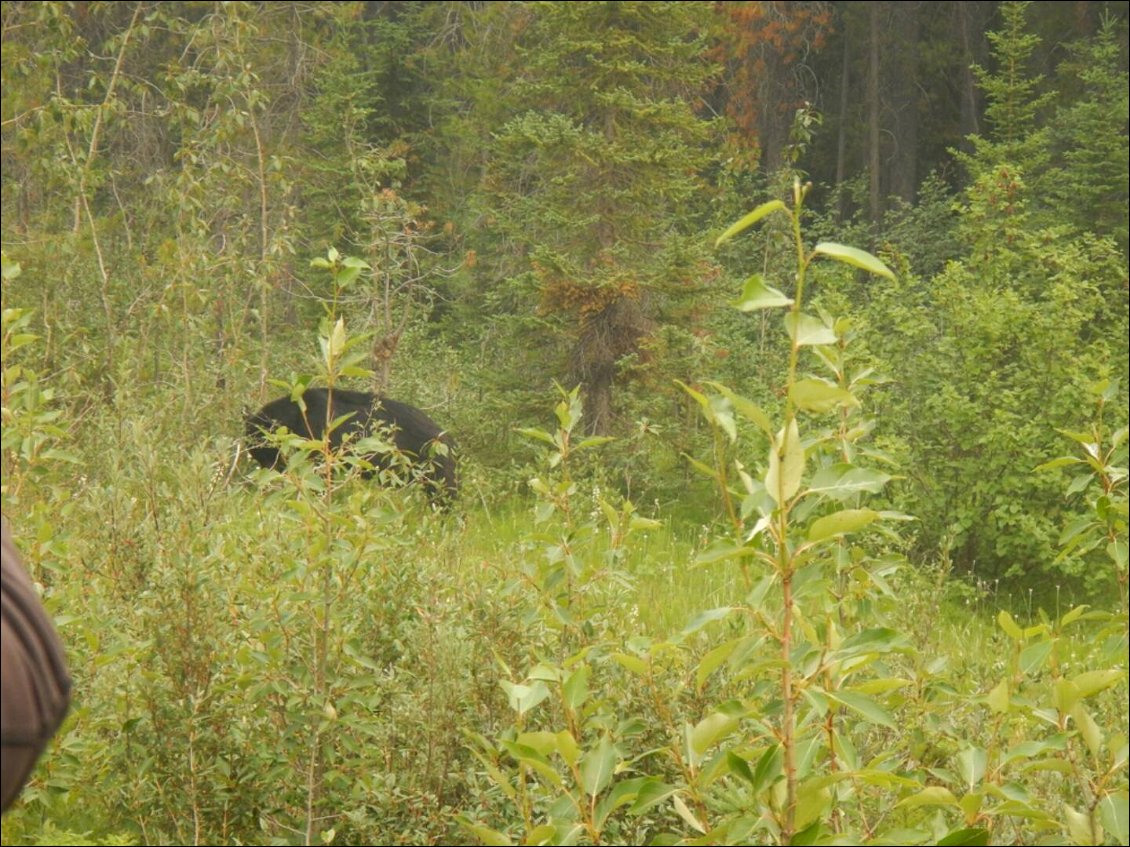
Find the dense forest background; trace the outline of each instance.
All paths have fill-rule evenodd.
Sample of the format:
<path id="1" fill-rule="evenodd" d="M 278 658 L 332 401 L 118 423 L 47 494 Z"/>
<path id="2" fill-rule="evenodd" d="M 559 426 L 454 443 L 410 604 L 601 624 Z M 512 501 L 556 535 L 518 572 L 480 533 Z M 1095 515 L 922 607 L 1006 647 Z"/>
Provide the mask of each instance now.
<path id="1" fill-rule="evenodd" d="M 33 839 L 45 820 L 93 837 L 152 843 L 306 843 L 354 838 L 416 844 L 472 834 L 491 843 L 664 839 L 673 821 L 713 842 L 873 836 L 898 802 L 899 838 L 1029 838 L 1028 826 L 1090 844 L 1125 838 L 1126 431 L 1130 361 L 1127 2 L 358 2 L 354 3 L 2 3 L 3 507 L 73 649 L 81 701 L 48 777 L 5 825 L 5 843 Z M 941 596 L 1032 616 L 1016 633 L 1011 693 L 1047 662 L 1052 687 L 1073 661 L 1057 652 L 1067 610 L 1086 603 L 1110 615 L 1072 656 L 1092 674 L 1079 698 L 1113 695 L 1116 705 L 1079 718 L 1074 700 L 1001 707 L 996 667 L 969 684 L 963 709 L 990 702 L 994 729 L 1060 762 L 1085 786 L 1064 810 L 991 815 L 979 805 L 1068 796 L 1057 784 L 1011 792 L 1004 770 L 977 758 L 1005 748 L 907 735 L 913 753 L 852 783 L 852 812 L 842 782 L 805 783 L 804 768 L 823 762 L 792 709 L 813 708 L 835 773 L 865 768 L 830 727 L 849 713 L 873 734 L 889 714 L 837 690 L 820 663 L 818 697 L 783 671 L 779 690 L 754 689 L 781 723 L 716 756 L 754 708 L 706 685 L 721 666 L 740 687 L 762 643 L 784 646 L 771 668 L 806 666 L 793 641 L 792 542 L 779 524 L 776 595 L 751 572 L 789 464 L 815 473 L 802 519 L 812 545 L 831 537 L 821 603 L 840 608 L 838 625 L 794 622 L 812 644 L 855 631 L 894 633 L 867 591 L 892 599 L 883 569 L 904 563 L 903 623 L 927 638 Z M 247 411 L 300 385 L 328 383 L 385 392 L 428 411 L 459 443 L 462 522 L 431 514 L 411 493 L 252 472 L 236 453 Z M 541 684 L 555 681 L 573 753 L 526 725 Z M 684 731 L 688 732 L 657 774 L 616 782 L 602 766 L 627 769 L 629 738 L 658 749 Z M 756 630 L 763 601 L 783 616 L 759 640 L 719 614 L 666 641 L 695 612 L 726 605 Z M 919 717 L 938 734 L 937 692 L 961 688 L 954 665 L 935 691 L 915 676 Z M 600 656 L 639 683 L 595 704 Z M 634 730 L 609 716 L 617 698 L 656 710 Z M 714 243 L 732 222 L 770 200 L 783 200 L 739 235 Z M 775 320 L 771 307 L 801 303 L 810 332 Z M 794 447 L 795 408 L 827 418 Z M 1034 736 L 1039 709 L 1060 709 L 1055 740 Z M 887 635 L 866 642 L 892 662 L 911 648 Z M 762 805 L 759 814 L 723 791 L 731 777 Z M 663 705 L 663 674 L 694 680 Z M 561 797 L 532 799 L 523 787 L 534 775 Z M 552 752 L 580 800 L 547 776 Z M 334 724 L 350 704 L 379 723 Z M 866 258 L 830 249 L 803 257 L 816 242 L 856 246 Z M 628 546 L 628 534 L 661 528 L 664 540 Z M 634 579 L 646 586 L 639 613 L 623 593 Z M 383 751 L 380 768 L 359 765 L 369 744 Z M 675 566 L 733 564 L 730 576 Z M 491 809 L 509 801 L 513 817 L 490 823 Z M 881 783 L 894 802 L 861 798 Z M 379 579 L 356 568 L 380 560 Z"/>

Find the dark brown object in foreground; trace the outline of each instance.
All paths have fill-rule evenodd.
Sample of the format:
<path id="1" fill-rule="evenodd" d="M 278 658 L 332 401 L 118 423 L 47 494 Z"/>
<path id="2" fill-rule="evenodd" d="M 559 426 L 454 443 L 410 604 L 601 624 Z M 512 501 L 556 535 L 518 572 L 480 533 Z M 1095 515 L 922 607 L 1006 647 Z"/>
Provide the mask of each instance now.
<path id="1" fill-rule="evenodd" d="M 71 682 L 67 671 L 62 644 L 52 622 L 20 560 L 4 519 L 2 526 L 2 629 L 0 633 L 0 727 L 2 738 L 2 759 L 0 763 L 0 808 L 7 810 L 26 782 L 39 756 L 65 717 L 69 705 Z"/>

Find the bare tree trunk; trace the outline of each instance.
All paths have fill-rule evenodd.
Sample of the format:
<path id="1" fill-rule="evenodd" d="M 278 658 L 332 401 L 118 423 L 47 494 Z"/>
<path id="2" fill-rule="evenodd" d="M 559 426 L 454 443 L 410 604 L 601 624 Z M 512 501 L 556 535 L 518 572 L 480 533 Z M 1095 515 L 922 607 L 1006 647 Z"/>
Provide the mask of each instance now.
<path id="1" fill-rule="evenodd" d="M 992 2 L 955 2 L 953 6 L 955 14 L 955 23 L 962 50 L 961 73 L 960 128 L 962 139 L 960 147 L 964 152 L 972 152 L 967 137 L 981 132 L 980 120 L 982 109 L 976 78 L 971 68 L 974 63 L 983 64 L 988 52 L 985 34 L 992 9 Z"/>
<path id="2" fill-rule="evenodd" d="M 896 60 L 887 63 L 892 94 L 890 102 L 893 118 L 893 132 L 895 148 L 890 175 L 890 192 L 909 203 L 914 203 L 917 187 L 918 134 L 919 117 L 918 110 L 918 46 L 921 2 L 898 2 L 890 5 L 893 18 L 891 29 L 897 37 L 892 45 Z"/>
<path id="3" fill-rule="evenodd" d="M 601 365 L 596 368 L 585 385 L 584 392 L 585 396 L 584 413 L 587 423 L 586 431 L 591 435 L 606 435 L 612 430 L 612 392 L 614 364 L 609 366 Z"/>
<path id="4" fill-rule="evenodd" d="M 846 176 L 846 154 L 847 140 L 850 79 L 850 49 L 851 39 L 845 36 L 844 41 L 842 67 L 840 84 L 839 125 L 838 129 L 835 186 L 841 189 L 838 196 L 836 214 L 838 222 L 842 222 L 846 215 L 846 198 L 842 189 Z"/>
<path id="5" fill-rule="evenodd" d="M 880 176 L 881 164 L 880 146 L 881 134 L 880 129 L 881 107 L 879 93 L 880 52 L 879 48 L 881 12 L 885 11 L 886 3 L 872 2 L 869 6 L 869 76 L 868 80 L 869 134 L 869 219 L 873 225 L 878 225 L 882 211 Z"/>

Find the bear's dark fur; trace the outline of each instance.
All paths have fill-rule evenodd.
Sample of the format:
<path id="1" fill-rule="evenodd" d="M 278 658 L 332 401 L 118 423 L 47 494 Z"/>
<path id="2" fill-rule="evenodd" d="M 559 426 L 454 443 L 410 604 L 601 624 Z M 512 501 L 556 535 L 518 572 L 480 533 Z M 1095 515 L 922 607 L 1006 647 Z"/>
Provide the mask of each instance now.
<path id="1" fill-rule="evenodd" d="M 302 395 L 306 408 L 305 416 L 298 404 L 288 396 L 269 402 L 245 421 L 250 454 L 262 467 L 283 470 L 285 461 L 276 446 L 263 436 L 284 426 L 291 432 L 304 438 L 321 439 L 329 421 L 349 415 L 330 435 L 330 445 L 339 450 L 344 440 L 354 441 L 387 430 L 396 449 L 410 461 L 412 468 L 422 476 L 432 503 L 448 506 L 457 492 L 454 445 L 449 435 L 422 411 L 407 404 L 371 393 L 337 389 L 309 388 Z M 390 457 L 385 453 L 365 456 L 378 470 L 390 467 Z M 332 409 L 327 417 L 327 406 L 332 395 Z"/>

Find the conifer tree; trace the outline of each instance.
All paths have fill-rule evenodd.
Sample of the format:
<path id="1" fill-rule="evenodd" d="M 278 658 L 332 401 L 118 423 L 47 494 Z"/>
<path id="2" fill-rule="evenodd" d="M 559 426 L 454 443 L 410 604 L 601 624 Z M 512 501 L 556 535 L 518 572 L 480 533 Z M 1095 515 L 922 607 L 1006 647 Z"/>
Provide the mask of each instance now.
<path id="1" fill-rule="evenodd" d="M 709 3 L 608 3 L 537 3 L 522 5 L 514 20 L 513 77 L 504 98 L 509 119 L 496 132 L 486 155 L 482 197 L 496 242 L 517 272 L 498 284 L 515 288 L 516 302 L 537 307 L 557 341 L 551 354 L 561 358 L 550 369 L 584 386 L 586 417 L 592 432 L 608 432 L 613 425 L 613 389 L 621 360 L 638 353 L 663 319 L 664 307 L 702 282 L 704 261 L 688 236 L 692 201 L 703 195 L 700 175 L 709 162 L 710 123 L 695 112 L 713 68 L 705 56 Z"/>

